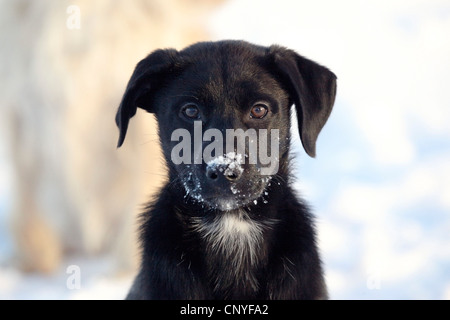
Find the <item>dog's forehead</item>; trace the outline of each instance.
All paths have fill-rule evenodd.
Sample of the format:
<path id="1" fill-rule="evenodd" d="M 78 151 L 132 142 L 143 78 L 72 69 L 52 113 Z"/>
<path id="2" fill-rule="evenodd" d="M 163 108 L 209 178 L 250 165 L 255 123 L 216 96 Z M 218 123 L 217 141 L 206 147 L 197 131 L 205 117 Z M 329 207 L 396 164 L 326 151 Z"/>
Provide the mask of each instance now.
<path id="1" fill-rule="evenodd" d="M 183 90 L 186 96 L 191 95 L 200 95 L 200 98 L 205 98 L 214 99 L 216 103 L 223 99 L 236 100 L 253 95 L 264 94 L 268 95 L 273 94 L 279 95 L 282 90 L 275 77 L 264 65 L 268 59 L 262 47 L 253 46 L 251 47 L 243 47 L 238 44 L 233 43 L 226 45 L 205 45 L 197 47 L 193 49 L 188 48 L 186 52 L 182 51 L 183 62 L 182 71 L 175 80 L 177 89 Z"/>
<path id="2" fill-rule="evenodd" d="M 225 68 L 230 67 L 234 68 L 247 66 L 260 60 L 265 58 L 267 54 L 267 48 L 237 41 L 225 41 L 221 42 L 208 42 L 196 44 L 185 49 L 180 52 L 180 56 L 187 61 L 196 64 L 203 64 L 207 65 L 212 63 L 214 65 L 219 64 Z"/>
<path id="3" fill-rule="evenodd" d="M 208 51 L 201 54 L 194 56 L 185 67 L 185 72 L 183 72 L 182 77 L 189 78 L 190 81 L 196 79 L 199 83 L 208 84 L 212 82 L 220 83 L 222 85 L 233 85 L 240 82 L 253 80 L 265 72 L 258 64 L 256 56 L 250 55 L 243 55 L 242 53 L 223 51 Z"/>

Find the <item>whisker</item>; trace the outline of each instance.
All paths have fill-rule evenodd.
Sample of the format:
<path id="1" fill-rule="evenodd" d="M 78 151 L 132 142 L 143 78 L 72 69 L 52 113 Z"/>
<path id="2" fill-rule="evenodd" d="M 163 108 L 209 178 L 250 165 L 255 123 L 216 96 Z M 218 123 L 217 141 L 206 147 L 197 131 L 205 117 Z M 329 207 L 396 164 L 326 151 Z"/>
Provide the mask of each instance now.
<path id="1" fill-rule="evenodd" d="M 286 184 L 286 182 L 285 178 L 280 175 L 280 174 L 277 173 L 273 176 L 274 180 L 275 180 L 279 182 L 283 182 L 281 183 Z"/>
<path id="2" fill-rule="evenodd" d="M 167 174 L 157 173 L 149 171 L 144 171 L 145 174 L 148 174 L 154 176 L 167 177 Z"/>

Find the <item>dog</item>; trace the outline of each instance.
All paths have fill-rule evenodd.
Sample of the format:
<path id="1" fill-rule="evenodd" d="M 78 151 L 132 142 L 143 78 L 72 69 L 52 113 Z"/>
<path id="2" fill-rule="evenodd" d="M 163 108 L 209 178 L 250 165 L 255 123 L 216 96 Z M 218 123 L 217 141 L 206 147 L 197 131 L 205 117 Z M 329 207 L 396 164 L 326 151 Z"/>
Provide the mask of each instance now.
<path id="1" fill-rule="evenodd" d="M 118 148 L 124 143 L 129 122 L 139 107 L 155 115 L 159 128 L 159 136 L 168 170 L 168 181 L 142 215 L 141 231 L 142 259 L 140 269 L 126 299 L 327 299 L 328 295 L 317 245 L 313 218 L 308 207 L 295 193 L 291 185 L 293 178 L 290 167 L 290 126 L 291 106 L 295 105 L 301 142 L 307 154 L 315 158 L 317 137 L 330 115 L 336 95 L 336 76 L 328 69 L 286 48 L 276 45 L 264 47 L 242 41 L 229 40 L 194 44 L 180 51 L 172 49 L 156 50 L 138 63 L 127 86 L 116 115 L 119 132 Z M 258 150 L 259 157 L 255 157 L 255 139 L 262 146 L 270 140 L 270 152 Z"/>

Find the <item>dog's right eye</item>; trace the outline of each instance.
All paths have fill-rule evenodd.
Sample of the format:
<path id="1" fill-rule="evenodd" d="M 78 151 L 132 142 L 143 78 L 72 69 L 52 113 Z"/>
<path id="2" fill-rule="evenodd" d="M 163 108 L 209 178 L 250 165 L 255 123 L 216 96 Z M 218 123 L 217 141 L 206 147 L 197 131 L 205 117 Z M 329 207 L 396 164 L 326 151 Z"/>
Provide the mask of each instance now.
<path id="1" fill-rule="evenodd" d="M 187 119 L 190 119 L 195 120 L 200 118 L 200 112 L 198 106 L 197 106 L 194 104 L 187 104 L 182 107 L 181 112 Z"/>
<path id="2" fill-rule="evenodd" d="M 267 114 L 269 109 L 265 104 L 259 103 L 253 106 L 251 110 L 250 115 L 251 118 L 260 119 L 264 118 Z"/>

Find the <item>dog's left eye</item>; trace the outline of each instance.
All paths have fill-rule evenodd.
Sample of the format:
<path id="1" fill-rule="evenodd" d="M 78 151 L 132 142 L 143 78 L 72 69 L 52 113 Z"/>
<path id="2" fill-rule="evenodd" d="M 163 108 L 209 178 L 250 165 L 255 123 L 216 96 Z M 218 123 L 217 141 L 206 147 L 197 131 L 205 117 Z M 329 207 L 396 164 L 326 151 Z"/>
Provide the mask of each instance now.
<path id="1" fill-rule="evenodd" d="M 267 115 L 268 111 L 268 107 L 265 105 L 260 103 L 253 106 L 250 112 L 250 117 L 253 118 L 260 119 L 264 118 Z"/>
<path id="2" fill-rule="evenodd" d="M 199 108 L 194 104 L 188 104 L 184 106 L 183 106 L 181 110 L 181 111 L 186 118 L 191 119 L 199 119 L 200 113 Z"/>

